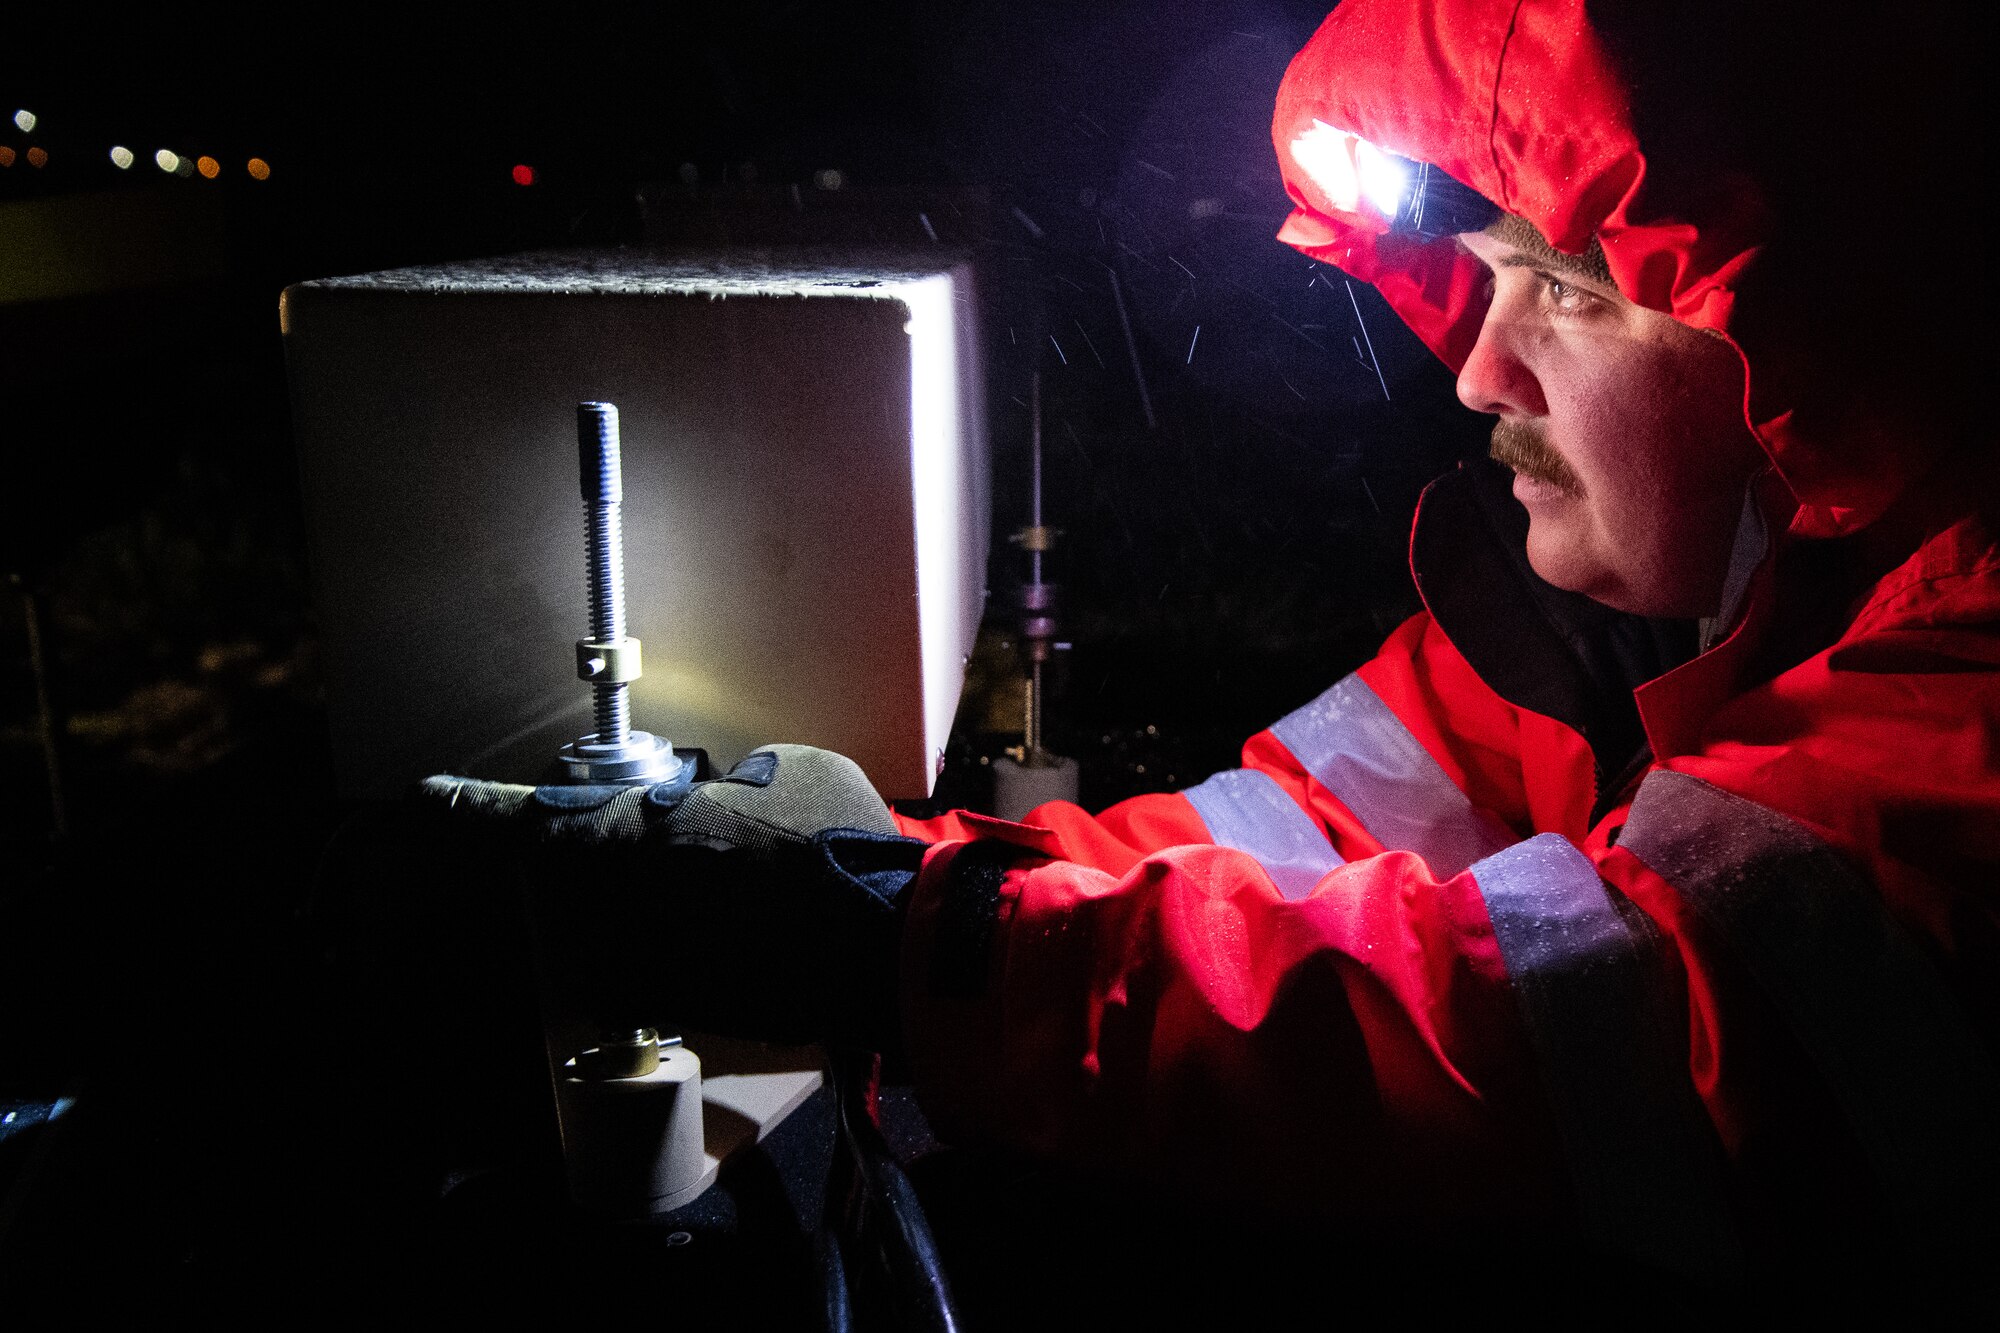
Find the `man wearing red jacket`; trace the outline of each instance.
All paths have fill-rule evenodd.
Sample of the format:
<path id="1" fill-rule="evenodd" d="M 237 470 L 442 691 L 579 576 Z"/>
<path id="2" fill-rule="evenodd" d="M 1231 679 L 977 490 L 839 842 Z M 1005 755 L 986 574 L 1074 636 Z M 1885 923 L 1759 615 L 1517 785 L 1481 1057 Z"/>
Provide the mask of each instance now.
<path id="1" fill-rule="evenodd" d="M 899 1046 L 941 1135 L 1166 1181 L 1202 1163 L 1203 1189 L 1279 1210 L 1488 1223 L 1555 1221 L 1650 1269 L 1715 1282 L 1838 1232 L 1849 1254 L 1901 1253 L 1917 1272 L 1964 1272 L 1991 1233 L 2000 1096 L 1993 1046 L 2000 1005 L 2000 556 L 1988 470 L 1919 360 L 1852 336 L 1854 294 L 1826 299 L 1856 259 L 1851 219 L 1930 159 L 1887 113 L 1805 125 L 1807 108 L 1901 96 L 1914 76 L 1906 52 L 1823 97 L 1781 80 L 1769 108 L 1693 96 L 1799 44 L 1691 36 L 1637 7 L 1564 0 L 1345 0 L 1295 60 L 1279 92 L 1273 137 L 1294 209 L 1279 238 L 1376 286 L 1457 376 L 1464 404 L 1495 417 L 1492 457 L 1433 484 L 1414 524 L 1411 565 L 1426 606 L 1370 662 L 1246 744 L 1241 768 L 1097 814 L 1051 804 L 1018 826 L 967 814 L 895 824 L 836 757 L 781 746 L 685 799 L 614 795 L 586 819 L 573 799 L 549 812 L 557 838 L 644 837 L 679 854 L 678 884 L 707 882 L 689 857 L 790 865 L 739 894 L 682 887 L 661 900 L 732 945 L 691 1004 L 738 1028 Z M 433 779 L 434 790 L 514 813 L 526 792 Z M 1843 58 L 1888 37 L 1873 28 L 1826 38 Z"/>

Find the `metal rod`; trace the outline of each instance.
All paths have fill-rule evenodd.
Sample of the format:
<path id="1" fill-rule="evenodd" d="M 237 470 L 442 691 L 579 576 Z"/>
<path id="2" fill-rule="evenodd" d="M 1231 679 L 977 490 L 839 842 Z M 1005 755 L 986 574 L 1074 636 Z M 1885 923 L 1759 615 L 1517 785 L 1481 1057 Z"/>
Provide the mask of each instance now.
<path id="1" fill-rule="evenodd" d="M 586 402 L 578 404 L 579 477 L 587 514 L 589 636 L 597 642 L 611 642 L 624 638 L 624 587 L 622 557 L 622 479 L 618 411 L 612 403 Z M 593 713 L 596 743 L 623 745 L 630 737 L 630 708 L 627 684 L 623 681 L 593 682 Z"/>
<path id="2" fill-rule="evenodd" d="M 1042 724 L 1043 664 L 1038 661 L 1032 663 L 1025 687 L 1025 705 L 1023 759 L 1024 766 L 1039 767 L 1039 758 L 1045 753 L 1042 741 Z"/>
<path id="3" fill-rule="evenodd" d="M 622 469 L 618 410 L 611 402 L 578 402 L 577 427 L 580 490 L 586 511 L 588 622 L 586 637 L 577 641 L 576 674 L 591 686 L 594 731 L 563 747 L 559 754 L 572 780 L 594 783 L 660 783 L 688 772 L 665 738 L 632 728 L 630 683 L 641 676 L 639 640 L 626 634 L 622 540 Z"/>
<path id="4" fill-rule="evenodd" d="M 50 797 L 53 837 L 61 839 L 67 836 L 66 807 L 55 740 L 54 716 L 48 690 L 46 663 L 41 636 L 36 598 L 21 576 L 17 574 L 9 577 L 21 593 L 32 677 L 34 681 L 40 745 L 43 755 Z"/>
<path id="5" fill-rule="evenodd" d="M 1038 371 L 1031 376 L 1031 460 L 1030 527 L 1038 533 L 1043 523 L 1042 493 L 1043 454 L 1042 443 L 1041 379 Z M 1042 553 L 1039 542 L 1030 544 L 1030 583 L 1038 587 L 1042 582 Z"/>

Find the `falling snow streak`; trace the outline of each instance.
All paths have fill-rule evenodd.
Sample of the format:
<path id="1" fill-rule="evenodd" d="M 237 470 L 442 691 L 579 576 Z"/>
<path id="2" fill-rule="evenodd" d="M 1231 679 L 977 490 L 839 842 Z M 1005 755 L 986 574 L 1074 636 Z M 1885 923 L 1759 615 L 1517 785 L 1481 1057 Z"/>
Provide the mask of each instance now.
<path id="1" fill-rule="evenodd" d="M 1080 335 L 1101 369 L 1107 368 L 1106 364 L 1096 348 L 1093 341 L 1079 319 L 1073 319 Z"/>
<path id="2" fill-rule="evenodd" d="M 938 236 L 931 222 L 926 213 L 919 212 L 918 219 L 925 233 L 934 244 L 938 242 Z"/>
<path id="3" fill-rule="evenodd" d="M 1368 332 L 1350 281 L 1344 280 L 1344 285 L 1349 296 L 1362 337 L 1367 346 L 1369 358 L 1377 375 L 1386 401 L 1393 401 L 1387 388 L 1386 381 L 1372 346 L 1372 339 Z"/>
<path id="4" fill-rule="evenodd" d="M 1157 425 L 1120 282 L 1116 270 L 1107 265 L 1106 269 L 1115 306 L 1118 315 L 1143 413 L 1148 429 L 1156 429 Z"/>
<path id="5" fill-rule="evenodd" d="M 1064 428 L 1077 452 L 1083 459 L 1087 470 L 1095 472 L 1096 467 L 1094 461 L 1082 442 L 1072 422 L 1065 420 Z"/>
<path id="6" fill-rule="evenodd" d="M 1032 218 L 1016 205 L 1011 209 L 1011 213 L 1036 241 L 1044 238 L 1044 229 Z"/>
<path id="7" fill-rule="evenodd" d="M 1190 365 L 1200 336 L 1201 327 L 1198 323 L 1194 329 L 1184 364 Z"/>
<path id="8" fill-rule="evenodd" d="M 1327 349 L 1304 332 L 1302 327 L 1293 324 L 1274 311 L 1271 317 L 1317 352 L 1326 354 Z"/>
<path id="9" fill-rule="evenodd" d="M 1189 268 L 1176 257 L 1168 255 L 1169 260 L 1187 276 L 1190 289 L 1195 288 L 1195 276 Z"/>
<path id="10" fill-rule="evenodd" d="M 1060 343 L 1051 332 L 1049 339 L 1062 363 L 1067 368 L 1068 362 L 1066 354 Z"/>

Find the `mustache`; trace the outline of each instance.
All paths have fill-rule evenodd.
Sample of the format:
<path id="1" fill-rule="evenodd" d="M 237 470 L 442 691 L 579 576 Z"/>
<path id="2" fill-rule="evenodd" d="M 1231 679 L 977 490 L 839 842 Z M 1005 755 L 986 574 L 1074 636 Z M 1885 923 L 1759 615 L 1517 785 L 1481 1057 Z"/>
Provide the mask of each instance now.
<path id="1" fill-rule="evenodd" d="M 1516 473 L 1550 485 L 1569 494 L 1580 495 L 1583 489 L 1580 479 L 1569 465 L 1548 443 L 1541 429 L 1535 424 L 1504 419 L 1496 423 L 1492 433 L 1488 456 Z"/>

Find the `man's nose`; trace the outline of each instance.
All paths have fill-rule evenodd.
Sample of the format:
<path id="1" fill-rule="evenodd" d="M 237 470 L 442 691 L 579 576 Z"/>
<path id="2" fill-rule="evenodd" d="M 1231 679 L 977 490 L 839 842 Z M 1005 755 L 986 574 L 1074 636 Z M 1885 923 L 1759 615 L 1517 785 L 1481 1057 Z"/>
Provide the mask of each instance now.
<path id="1" fill-rule="evenodd" d="M 1456 383 L 1457 397 L 1467 406 L 1480 413 L 1537 417 L 1547 415 L 1547 404 L 1535 375 L 1519 354 L 1514 335 L 1519 332 L 1489 309 L 1483 320 L 1477 340 L 1459 372 Z"/>

